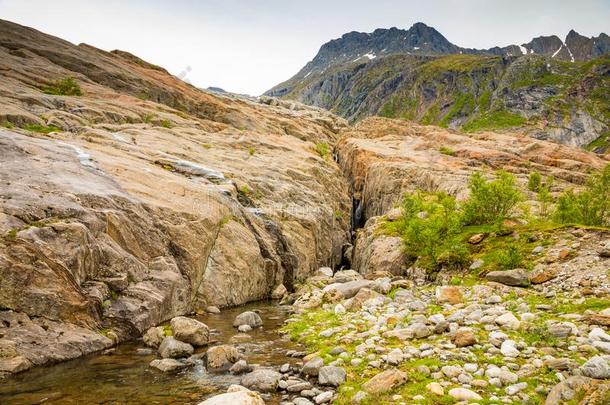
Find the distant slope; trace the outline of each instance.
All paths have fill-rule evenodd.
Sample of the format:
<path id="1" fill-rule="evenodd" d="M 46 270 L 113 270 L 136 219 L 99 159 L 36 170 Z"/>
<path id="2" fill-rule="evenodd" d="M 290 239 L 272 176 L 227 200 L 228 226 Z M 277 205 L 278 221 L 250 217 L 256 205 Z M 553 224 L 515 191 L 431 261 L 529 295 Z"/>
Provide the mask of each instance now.
<path id="1" fill-rule="evenodd" d="M 451 43 L 433 28 L 418 23 L 406 31 L 397 29 L 377 30 L 373 34 L 351 33 L 323 45 L 317 56 L 292 78 L 268 91 L 267 95 L 291 99 L 328 109 L 352 121 L 373 115 L 409 119 L 424 123 L 465 130 L 523 128 L 529 135 L 602 152 L 608 149 L 610 118 L 610 65 L 608 36 L 604 34 L 594 38 L 586 38 L 571 30 L 564 42 L 555 36 L 536 38 L 527 44 L 481 50 L 461 48 Z"/>

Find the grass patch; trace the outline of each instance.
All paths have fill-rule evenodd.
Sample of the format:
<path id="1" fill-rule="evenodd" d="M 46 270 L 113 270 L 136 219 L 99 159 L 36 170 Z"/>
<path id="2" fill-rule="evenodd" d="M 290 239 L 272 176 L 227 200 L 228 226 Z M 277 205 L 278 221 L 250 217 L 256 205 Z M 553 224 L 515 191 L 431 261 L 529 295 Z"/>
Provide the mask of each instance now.
<path id="1" fill-rule="evenodd" d="M 323 141 L 319 141 L 321 142 L 316 142 L 315 147 L 314 149 L 317 154 L 324 159 L 327 159 L 330 155 L 330 148 L 327 142 Z"/>
<path id="2" fill-rule="evenodd" d="M 22 128 L 24 129 L 31 132 L 41 133 L 48 134 L 52 132 L 61 132 L 61 129 L 57 127 L 52 125 L 48 126 L 45 126 L 37 124 L 27 124 Z"/>
<path id="3" fill-rule="evenodd" d="M 467 123 L 462 126 L 462 130 L 466 132 L 475 132 L 485 130 L 491 130 L 506 129 L 523 126 L 527 121 L 527 119 L 519 115 L 500 110 L 483 114 L 477 117 L 471 118 Z"/>
<path id="4" fill-rule="evenodd" d="M 164 128 L 172 128 L 172 125 L 170 121 L 168 120 L 161 120 L 160 122 L 160 126 Z"/>

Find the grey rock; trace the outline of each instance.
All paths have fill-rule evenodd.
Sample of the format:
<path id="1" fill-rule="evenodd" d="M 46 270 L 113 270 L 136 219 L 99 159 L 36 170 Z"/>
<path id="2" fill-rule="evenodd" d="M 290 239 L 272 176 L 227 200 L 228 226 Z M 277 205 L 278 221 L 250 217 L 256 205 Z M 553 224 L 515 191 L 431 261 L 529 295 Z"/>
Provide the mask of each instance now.
<path id="1" fill-rule="evenodd" d="M 255 312 L 251 311 L 247 311 L 238 315 L 235 319 L 233 323 L 233 327 L 238 327 L 242 325 L 247 325 L 253 328 L 257 327 L 262 326 L 263 322 L 259 315 Z"/>
<path id="2" fill-rule="evenodd" d="M 166 336 L 159 347 L 158 351 L 162 358 L 176 358 L 187 357 L 194 353 L 194 348 L 190 344 L 182 342 L 176 339 L 172 336 Z"/>
<path id="3" fill-rule="evenodd" d="M 338 386 L 344 383 L 346 379 L 346 373 L 344 369 L 340 367 L 330 366 L 325 366 L 319 369 L 318 381 L 321 385 L 325 385 Z"/>
<path id="4" fill-rule="evenodd" d="M 505 285 L 512 286 L 526 287 L 530 285 L 529 277 L 526 270 L 522 269 L 515 269 L 513 270 L 495 271 L 489 272 L 486 276 L 486 280 L 497 282 Z"/>
<path id="5" fill-rule="evenodd" d="M 263 369 L 261 368 L 247 374 L 243 377 L 241 381 L 241 385 L 254 390 L 261 392 L 274 392 L 277 388 L 282 375 L 278 372 L 270 369 Z"/>

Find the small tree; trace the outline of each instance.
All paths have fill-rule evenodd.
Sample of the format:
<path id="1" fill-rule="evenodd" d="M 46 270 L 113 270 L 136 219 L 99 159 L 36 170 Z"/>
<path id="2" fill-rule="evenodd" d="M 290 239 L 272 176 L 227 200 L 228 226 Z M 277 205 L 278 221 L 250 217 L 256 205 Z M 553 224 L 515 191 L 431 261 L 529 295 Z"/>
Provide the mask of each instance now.
<path id="1" fill-rule="evenodd" d="M 538 192 L 540 189 L 542 182 L 542 177 L 540 173 L 536 171 L 535 171 L 531 173 L 530 174 L 528 178 L 528 189 L 533 192 Z"/>
<path id="2" fill-rule="evenodd" d="M 468 199 L 464 204 L 464 216 L 466 224 L 499 224 L 510 215 L 512 211 L 518 203 L 524 199 L 523 195 L 519 190 L 516 183 L 515 177 L 511 174 L 504 171 L 497 171 L 495 180 L 487 181 L 480 172 L 474 173 L 471 177 L 469 183 L 470 195 Z"/>
<path id="3" fill-rule="evenodd" d="M 402 202 L 402 208 L 403 214 L 400 220 L 399 228 L 407 251 L 422 260 L 422 266 L 433 270 L 439 266 L 439 256 L 451 257 L 450 252 L 460 243 L 456 237 L 461 229 L 461 216 L 458 210 L 455 198 L 443 192 L 426 195 L 415 193 L 406 195 Z"/>
<path id="4" fill-rule="evenodd" d="M 565 191 L 558 199 L 557 204 L 557 209 L 555 215 L 556 220 L 563 223 L 571 223 L 594 226 L 610 226 L 610 163 L 601 171 L 593 173 L 587 182 L 584 190 L 577 192 L 570 190 Z"/>

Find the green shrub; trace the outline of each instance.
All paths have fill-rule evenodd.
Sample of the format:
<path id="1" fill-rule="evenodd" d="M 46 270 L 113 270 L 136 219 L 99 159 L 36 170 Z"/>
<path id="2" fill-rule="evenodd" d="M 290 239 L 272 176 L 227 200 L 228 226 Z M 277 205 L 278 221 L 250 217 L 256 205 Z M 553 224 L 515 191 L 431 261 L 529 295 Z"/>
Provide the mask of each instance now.
<path id="1" fill-rule="evenodd" d="M 82 92 L 80 87 L 78 83 L 74 78 L 70 77 L 66 77 L 55 82 L 50 86 L 43 88 L 42 91 L 47 94 L 55 95 L 76 96 L 81 96 Z"/>
<path id="2" fill-rule="evenodd" d="M 152 122 L 155 117 L 155 115 L 151 113 L 147 113 L 143 115 L 142 119 L 144 123 L 152 123 Z"/>
<path id="3" fill-rule="evenodd" d="M 592 174 L 586 184 L 585 189 L 579 192 L 568 190 L 560 195 L 557 202 L 557 209 L 555 215 L 555 219 L 562 223 L 570 223 L 594 226 L 610 226 L 610 163 L 601 171 Z"/>
<path id="4" fill-rule="evenodd" d="M 168 120 L 161 120 L 160 123 L 161 126 L 165 128 L 171 128 L 172 126 L 171 122 Z"/>
<path id="5" fill-rule="evenodd" d="M 455 151 L 447 147 L 443 146 L 442 145 L 439 149 L 439 152 L 442 154 L 450 156 L 455 156 Z"/>
<path id="6" fill-rule="evenodd" d="M 325 159 L 329 156 L 330 152 L 330 150 L 329 146 L 327 142 L 321 141 L 322 142 L 317 142 L 315 145 L 315 150 L 318 154 L 321 157 Z"/>
<path id="7" fill-rule="evenodd" d="M 517 268 L 522 267 L 523 263 L 523 257 L 518 247 L 513 245 L 510 245 L 505 249 L 498 251 L 497 258 L 497 263 L 501 269 L 508 270 Z"/>
<path id="8" fill-rule="evenodd" d="M 248 152 L 250 156 L 253 156 L 256 152 L 256 148 L 251 146 L 251 147 L 248 148 Z"/>
<path id="9" fill-rule="evenodd" d="M 530 173 L 528 180 L 528 189 L 533 192 L 538 192 L 542 183 L 542 177 L 540 173 L 536 171 Z"/>
<path id="10" fill-rule="evenodd" d="M 466 224 L 478 225 L 485 224 L 499 224 L 510 215 L 513 210 L 518 203 L 523 200 L 523 195 L 519 190 L 516 183 L 515 177 L 511 174 L 504 171 L 497 171 L 495 180 L 487 181 L 480 172 L 474 173 L 471 177 L 469 183 L 470 195 L 468 199 L 464 204 L 464 217 Z"/>
<path id="11" fill-rule="evenodd" d="M 402 215 L 398 222 L 398 229 L 402 237 L 406 250 L 410 254 L 418 257 L 418 262 L 421 266 L 430 270 L 436 269 L 443 265 L 458 265 L 466 261 L 464 253 L 468 254 L 458 237 L 461 227 L 462 219 L 455 198 L 440 192 L 432 194 L 415 193 L 406 195 L 402 202 Z"/>

